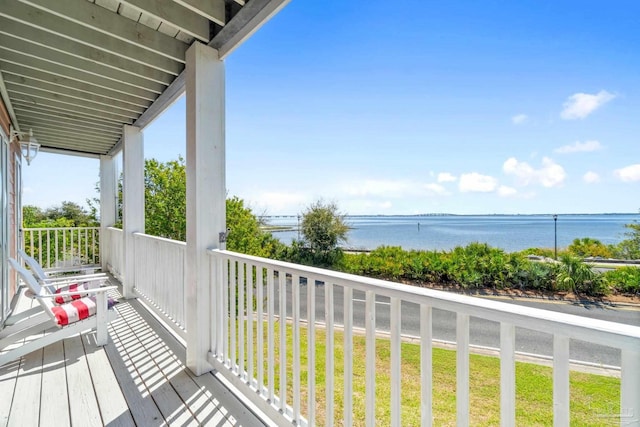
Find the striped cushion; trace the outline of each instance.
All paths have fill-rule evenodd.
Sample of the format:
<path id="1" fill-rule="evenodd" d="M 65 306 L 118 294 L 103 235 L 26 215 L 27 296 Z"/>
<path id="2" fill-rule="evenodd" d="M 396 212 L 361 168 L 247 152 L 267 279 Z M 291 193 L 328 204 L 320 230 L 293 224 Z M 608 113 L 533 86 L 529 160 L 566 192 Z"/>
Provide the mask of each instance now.
<path id="1" fill-rule="evenodd" d="M 81 292 L 88 289 L 92 289 L 97 287 L 100 285 L 96 282 L 85 282 L 81 283 L 77 283 L 64 286 L 56 289 L 55 294 L 58 294 L 62 292 L 77 292 L 79 293 L 74 295 L 60 296 L 56 296 L 54 300 L 56 304 L 63 304 L 72 301 L 80 299 L 86 296 L 86 293 Z"/>
<path id="2" fill-rule="evenodd" d="M 96 313 L 97 306 L 94 298 L 90 297 L 85 297 L 51 308 L 56 318 L 58 325 L 63 326 L 88 318 Z"/>
<path id="3" fill-rule="evenodd" d="M 52 311 L 55 316 L 58 325 L 63 326 L 82 320 L 94 315 L 97 310 L 96 298 L 92 296 L 90 297 L 85 297 L 57 306 L 52 307 Z M 116 303 L 112 298 L 107 298 L 107 305 L 110 310 Z"/>

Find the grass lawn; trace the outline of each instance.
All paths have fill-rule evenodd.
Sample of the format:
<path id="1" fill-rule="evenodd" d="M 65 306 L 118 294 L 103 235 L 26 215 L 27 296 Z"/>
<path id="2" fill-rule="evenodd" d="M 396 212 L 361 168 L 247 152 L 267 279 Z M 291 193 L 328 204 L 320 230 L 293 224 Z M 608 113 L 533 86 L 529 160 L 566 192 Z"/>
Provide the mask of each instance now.
<path id="1" fill-rule="evenodd" d="M 608 417 L 619 413 L 619 396 L 620 379 L 576 372 L 571 372 L 571 425 L 590 426 L 600 426 L 616 419 Z M 535 364 L 516 362 L 516 425 L 547 426 L 553 424 L 552 379 L 552 369 Z M 499 358 L 477 355 L 470 355 L 470 419 L 473 426 L 494 426 L 500 424 L 500 379 Z M 433 348 L 433 412 L 434 426 L 456 425 L 456 368 L 455 351 Z M 402 343 L 402 426 L 420 426 L 420 348 L 418 344 Z M 390 342 L 386 339 L 378 339 L 376 345 L 376 425 L 390 425 Z M 353 416 L 355 425 L 364 425 L 365 413 L 365 340 L 364 336 L 353 336 Z M 326 339 L 325 330 L 319 327 L 316 331 L 316 425 L 324 425 L 326 414 L 325 365 Z M 332 398 L 335 406 L 334 418 L 336 425 L 340 425 L 343 418 L 343 332 L 335 331 L 335 394 Z M 301 353 L 302 413 L 307 414 L 307 328 L 301 327 Z M 292 326 L 287 324 L 287 388 L 288 402 L 292 403 Z M 275 331 L 276 343 L 275 363 L 276 391 L 279 383 L 278 351 L 279 325 L 276 321 Z M 267 360 L 266 337 L 267 325 L 265 322 L 264 356 Z M 267 367 L 265 361 L 265 382 L 267 377 Z"/>

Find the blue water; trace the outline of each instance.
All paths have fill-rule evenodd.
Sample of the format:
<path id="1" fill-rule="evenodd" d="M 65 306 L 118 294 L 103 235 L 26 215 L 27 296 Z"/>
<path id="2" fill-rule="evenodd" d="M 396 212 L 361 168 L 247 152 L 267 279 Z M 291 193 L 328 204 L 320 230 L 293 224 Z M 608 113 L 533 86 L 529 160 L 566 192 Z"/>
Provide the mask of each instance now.
<path id="1" fill-rule="evenodd" d="M 348 240 L 344 247 L 354 249 L 373 249 L 382 245 L 393 246 L 400 246 L 406 249 L 447 250 L 473 242 L 483 242 L 510 252 L 517 251 L 532 247 L 554 248 L 554 221 L 552 215 L 501 215 L 451 216 L 350 216 L 345 219 L 351 229 L 348 234 Z M 566 247 L 576 238 L 589 237 L 597 239 L 606 244 L 615 244 L 624 239 L 625 224 L 640 220 L 640 214 L 610 214 L 608 215 L 559 215 L 557 221 L 557 240 L 558 248 Z M 297 226 L 298 217 L 269 217 L 264 219 L 271 225 Z M 294 239 L 298 238 L 298 230 L 272 233 L 276 237 L 288 245 Z"/>

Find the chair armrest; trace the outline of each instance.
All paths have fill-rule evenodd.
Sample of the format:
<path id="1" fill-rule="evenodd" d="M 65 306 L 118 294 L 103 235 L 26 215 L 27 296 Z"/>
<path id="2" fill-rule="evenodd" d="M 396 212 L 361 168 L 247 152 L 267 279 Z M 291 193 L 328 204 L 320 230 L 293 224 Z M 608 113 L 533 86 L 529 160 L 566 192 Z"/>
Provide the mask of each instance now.
<path id="1" fill-rule="evenodd" d="M 93 274 L 79 275 L 58 276 L 56 277 L 48 277 L 43 281 L 52 282 L 67 281 L 71 280 L 76 281 L 87 281 L 92 278 L 108 277 L 108 273 L 91 273 Z"/>
<path id="2" fill-rule="evenodd" d="M 110 278 L 107 275 L 99 277 L 91 277 L 83 279 L 73 279 L 57 280 L 53 281 L 49 279 L 40 283 L 44 286 L 51 287 L 49 286 L 57 287 L 77 283 L 91 282 L 102 281 L 106 281 Z"/>
<path id="3" fill-rule="evenodd" d="M 80 291 L 70 292 L 64 292 L 53 294 L 36 295 L 35 297 L 41 299 L 61 297 L 70 296 L 74 296 L 87 294 L 93 294 L 104 293 L 108 291 L 117 289 L 117 286 L 110 286 L 100 287 L 98 288 L 84 289 Z"/>

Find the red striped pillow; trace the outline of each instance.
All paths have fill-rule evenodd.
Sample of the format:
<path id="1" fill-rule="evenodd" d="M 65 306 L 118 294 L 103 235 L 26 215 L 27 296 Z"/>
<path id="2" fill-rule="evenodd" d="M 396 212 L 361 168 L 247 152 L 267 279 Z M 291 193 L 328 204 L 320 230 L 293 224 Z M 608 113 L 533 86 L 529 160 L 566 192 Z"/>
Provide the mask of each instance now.
<path id="1" fill-rule="evenodd" d="M 85 297 L 68 303 L 53 307 L 52 310 L 56 318 L 58 325 L 63 326 L 88 318 L 96 313 L 96 303 L 94 299 L 90 297 Z"/>
<path id="2" fill-rule="evenodd" d="M 63 326 L 82 320 L 94 315 L 97 310 L 96 298 L 92 296 L 79 299 L 57 306 L 52 307 L 52 311 L 55 316 L 58 325 Z M 107 303 L 108 309 L 111 309 L 117 302 L 109 297 Z"/>
<path id="3" fill-rule="evenodd" d="M 78 292 L 78 294 L 63 296 L 56 296 L 54 300 L 56 304 L 63 304 L 72 301 L 80 299 L 87 296 L 86 292 L 82 292 L 88 289 L 98 288 L 99 283 L 95 282 L 84 282 L 82 283 L 76 283 L 61 287 L 55 290 L 55 294 L 59 294 L 63 292 Z"/>

